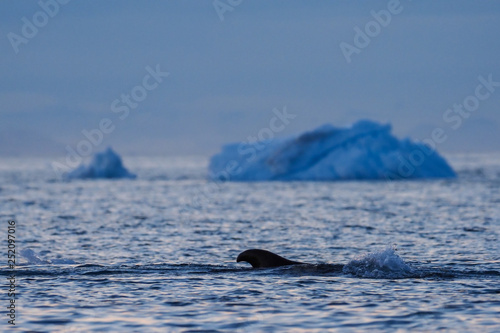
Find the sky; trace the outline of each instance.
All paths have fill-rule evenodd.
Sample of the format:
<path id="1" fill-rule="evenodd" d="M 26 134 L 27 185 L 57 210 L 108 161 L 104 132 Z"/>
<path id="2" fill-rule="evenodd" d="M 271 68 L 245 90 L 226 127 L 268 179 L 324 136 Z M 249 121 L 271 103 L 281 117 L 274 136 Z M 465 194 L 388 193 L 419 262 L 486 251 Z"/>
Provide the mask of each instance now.
<path id="1" fill-rule="evenodd" d="M 487 152 L 500 150 L 500 2 L 494 1 L 297 1 L 293 0 L 135 1 L 1 0 L 0 8 L 0 156 L 62 156 L 68 149 L 102 151 L 109 145 L 124 155 L 212 155 L 225 143 L 247 141 L 269 127 L 277 113 L 293 115 L 273 135 L 286 136 L 307 131 L 326 123 L 346 127 L 361 118 L 392 124 L 395 135 L 421 140 L 432 138 L 433 131 L 441 129 L 447 138 L 436 147 L 442 152 Z"/>

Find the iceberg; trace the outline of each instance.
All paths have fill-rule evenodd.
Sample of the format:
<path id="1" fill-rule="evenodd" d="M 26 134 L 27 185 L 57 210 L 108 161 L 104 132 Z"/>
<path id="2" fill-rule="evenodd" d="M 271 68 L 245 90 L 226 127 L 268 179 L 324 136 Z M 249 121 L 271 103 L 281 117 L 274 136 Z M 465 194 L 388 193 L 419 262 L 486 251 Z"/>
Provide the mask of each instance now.
<path id="1" fill-rule="evenodd" d="M 104 152 L 96 153 L 93 157 L 89 165 L 82 164 L 74 170 L 68 173 L 67 178 L 70 179 L 90 179 L 105 178 L 109 179 L 116 178 L 128 178 L 132 179 L 136 178 L 136 175 L 131 173 L 123 166 L 121 157 L 110 148 L 107 148 Z"/>
<path id="2" fill-rule="evenodd" d="M 247 142 L 224 145 L 222 151 L 211 158 L 209 165 L 209 175 L 213 180 L 226 181 L 269 181 L 273 180 L 284 181 L 304 180 L 315 181 L 346 180 L 372 180 L 383 179 L 388 180 L 403 179 L 452 178 L 457 175 L 442 156 L 426 144 L 413 142 L 409 139 L 400 140 L 391 134 L 391 125 L 367 120 L 361 120 L 346 128 L 340 128 L 327 124 L 308 132 L 293 137 L 249 143 Z"/>

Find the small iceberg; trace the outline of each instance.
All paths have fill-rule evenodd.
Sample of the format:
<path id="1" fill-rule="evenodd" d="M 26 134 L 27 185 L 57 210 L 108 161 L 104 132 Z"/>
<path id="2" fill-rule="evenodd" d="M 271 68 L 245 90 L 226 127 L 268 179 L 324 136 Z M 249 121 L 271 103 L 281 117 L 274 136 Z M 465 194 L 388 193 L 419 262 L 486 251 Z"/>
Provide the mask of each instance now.
<path id="1" fill-rule="evenodd" d="M 249 143 L 247 142 L 230 144 L 223 147 L 221 152 L 211 158 L 209 166 L 210 177 L 215 180 L 226 181 L 263 181 L 278 180 L 282 181 L 303 180 L 323 181 L 328 180 L 353 180 L 447 178 L 457 177 L 455 173 L 443 157 L 430 147 L 422 143 L 415 143 L 408 139 L 401 140 L 391 135 L 391 124 L 381 124 L 367 120 L 362 120 L 346 128 L 340 128 L 327 124 L 309 132 L 288 138 Z"/>
<path id="2" fill-rule="evenodd" d="M 124 167 L 120 156 L 110 148 L 107 148 L 107 150 L 103 152 L 95 154 L 92 159 L 89 165 L 85 165 L 83 164 L 74 170 L 68 173 L 67 178 L 70 179 L 94 179 L 103 178 L 107 179 L 126 178 L 132 179 L 136 178 L 136 175 L 131 173 Z"/>

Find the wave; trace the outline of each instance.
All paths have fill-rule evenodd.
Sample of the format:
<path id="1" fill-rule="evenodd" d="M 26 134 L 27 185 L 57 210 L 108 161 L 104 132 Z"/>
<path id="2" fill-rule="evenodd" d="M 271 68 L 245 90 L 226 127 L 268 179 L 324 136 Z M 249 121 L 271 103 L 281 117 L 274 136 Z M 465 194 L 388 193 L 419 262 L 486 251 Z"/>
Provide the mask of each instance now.
<path id="1" fill-rule="evenodd" d="M 287 266 L 272 268 L 254 269 L 235 263 L 211 264 L 184 263 L 180 264 L 162 263 L 132 264 L 116 264 L 108 265 L 89 263 L 78 263 L 69 259 L 49 260 L 29 248 L 21 251 L 24 261 L 14 270 L 4 269 L 0 270 L 0 275 L 11 275 L 14 271 L 16 275 L 33 277 L 40 276 L 60 276 L 71 275 L 94 276 L 110 276 L 127 274 L 138 275 L 160 274 L 165 275 L 215 275 L 220 274 L 251 275 L 282 275 L 303 276 L 344 277 L 376 279 L 406 279 L 410 278 L 443 279 L 453 279 L 457 278 L 470 279 L 476 279 L 480 277 L 500 278 L 500 270 L 490 269 L 478 264 L 476 269 L 467 268 L 461 269 L 457 268 L 451 269 L 446 265 L 437 267 L 417 262 L 408 263 L 397 254 L 395 247 L 388 247 L 382 250 L 368 253 L 356 257 L 345 264 L 320 263 Z"/>

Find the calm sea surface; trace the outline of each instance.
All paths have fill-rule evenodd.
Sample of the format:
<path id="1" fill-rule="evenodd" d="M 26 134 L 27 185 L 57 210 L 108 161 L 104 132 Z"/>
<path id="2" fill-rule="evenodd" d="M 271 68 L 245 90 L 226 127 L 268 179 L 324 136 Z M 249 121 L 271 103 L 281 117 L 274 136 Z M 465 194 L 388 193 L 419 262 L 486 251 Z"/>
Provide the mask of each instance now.
<path id="1" fill-rule="evenodd" d="M 7 315 L 8 297 L 7 241 L 8 220 L 15 220 L 17 266 L 14 271 L 16 290 L 16 331 L 59 332 L 194 332 L 359 331 L 434 330 L 500 332 L 500 155 L 448 155 L 459 176 L 456 180 L 381 182 L 310 182 L 214 183 L 205 179 L 206 159 L 124 158 L 125 165 L 139 176 L 136 180 L 57 181 L 50 167 L 50 160 L 9 158 L 0 160 L 0 229 L 3 245 L 0 331 L 12 329 Z M 268 269 L 251 269 L 249 263 L 235 263 L 236 255 L 248 248 L 264 248 L 290 259 L 312 264 Z"/>

